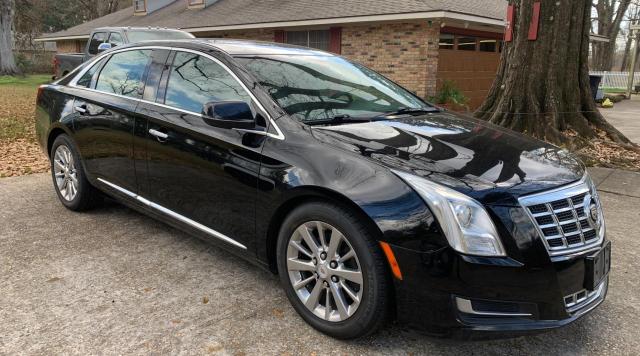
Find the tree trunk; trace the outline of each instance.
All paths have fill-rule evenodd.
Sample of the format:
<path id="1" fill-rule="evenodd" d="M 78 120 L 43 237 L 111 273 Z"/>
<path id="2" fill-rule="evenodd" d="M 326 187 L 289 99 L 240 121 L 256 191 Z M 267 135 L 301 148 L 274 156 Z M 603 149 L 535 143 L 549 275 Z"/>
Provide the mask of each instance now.
<path id="1" fill-rule="evenodd" d="M 597 108 L 593 99 L 589 84 L 588 59 L 591 3 L 583 0 L 565 0 L 542 2 L 538 38 L 534 41 L 528 40 L 528 34 L 534 0 L 510 0 L 509 3 L 515 5 L 515 16 L 513 26 L 513 40 L 505 44 L 496 78 L 485 101 L 476 114 L 481 119 L 558 144 L 571 143 L 568 129 L 577 132 L 579 138 L 588 139 L 596 136 L 596 129 L 604 131 L 612 141 L 622 144 L 631 144 L 627 138 L 604 120 Z"/>
<path id="2" fill-rule="evenodd" d="M 630 54 L 631 50 L 631 46 L 634 39 L 631 35 L 627 35 L 626 38 L 625 44 L 625 48 L 623 54 L 620 70 L 621 71 L 626 71 L 629 64 Z"/>
<path id="3" fill-rule="evenodd" d="M 0 0 L 0 75 L 14 75 L 19 73 L 19 70 L 16 64 L 12 48 L 12 36 L 14 13 L 14 0 Z"/>

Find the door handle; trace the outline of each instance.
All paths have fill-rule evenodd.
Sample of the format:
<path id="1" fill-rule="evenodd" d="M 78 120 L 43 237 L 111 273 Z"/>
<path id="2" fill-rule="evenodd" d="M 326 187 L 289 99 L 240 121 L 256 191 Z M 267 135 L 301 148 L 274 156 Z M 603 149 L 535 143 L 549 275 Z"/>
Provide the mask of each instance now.
<path id="1" fill-rule="evenodd" d="M 75 111 L 79 112 L 79 113 L 83 114 L 87 112 L 86 105 L 79 105 L 81 106 L 76 106 L 74 107 Z"/>
<path id="2" fill-rule="evenodd" d="M 148 133 L 154 136 L 161 142 L 165 141 L 169 136 L 165 133 L 154 129 L 149 129 Z"/>

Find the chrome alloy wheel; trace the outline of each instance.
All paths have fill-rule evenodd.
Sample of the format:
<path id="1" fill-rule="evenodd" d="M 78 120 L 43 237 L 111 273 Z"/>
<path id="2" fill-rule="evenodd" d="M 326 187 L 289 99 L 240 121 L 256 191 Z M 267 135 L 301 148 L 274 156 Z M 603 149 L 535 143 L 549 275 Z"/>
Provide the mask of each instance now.
<path id="1" fill-rule="evenodd" d="M 287 268 L 291 285 L 299 298 L 307 309 L 323 320 L 334 322 L 344 321 L 354 314 L 362 300 L 363 288 L 363 276 L 358 258 L 354 250 L 342 233 L 331 225 L 318 221 L 310 221 L 299 226 L 290 237 L 287 249 Z"/>
<path id="2" fill-rule="evenodd" d="M 55 180 L 57 185 L 58 190 L 63 198 L 68 201 L 72 201 L 78 193 L 78 182 L 76 169 L 73 156 L 69 148 L 64 145 L 59 145 L 55 151 L 53 159 L 54 163 L 53 167 Z"/>

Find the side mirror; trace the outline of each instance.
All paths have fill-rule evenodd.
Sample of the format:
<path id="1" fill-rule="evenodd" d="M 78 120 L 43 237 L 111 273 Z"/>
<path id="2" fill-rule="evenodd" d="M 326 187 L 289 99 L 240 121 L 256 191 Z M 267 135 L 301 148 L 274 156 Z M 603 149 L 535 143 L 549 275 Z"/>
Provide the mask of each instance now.
<path id="1" fill-rule="evenodd" d="M 101 53 L 108 50 L 112 48 L 112 45 L 109 43 L 101 43 L 98 47 L 98 53 Z"/>
<path id="2" fill-rule="evenodd" d="M 248 103 L 241 101 L 225 101 L 221 102 L 211 102 L 204 104 L 202 111 L 203 119 L 209 125 L 216 127 L 231 129 L 251 129 L 255 128 L 255 122 L 254 115 Z"/>

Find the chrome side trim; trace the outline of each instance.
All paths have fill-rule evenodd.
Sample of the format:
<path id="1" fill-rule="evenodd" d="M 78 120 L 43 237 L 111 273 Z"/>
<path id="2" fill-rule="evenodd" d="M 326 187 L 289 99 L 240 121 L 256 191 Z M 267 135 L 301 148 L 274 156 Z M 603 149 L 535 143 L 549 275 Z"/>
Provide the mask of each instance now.
<path id="1" fill-rule="evenodd" d="M 530 317 L 533 315 L 529 313 L 519 313 L 497 312 L 490 312 L 478 311 L 474 310 L 470 300 L 458 297 L 455 297 L 456 305 L 458 310 L 463 313 L 467 314 L 483 316 L 509 317 Z"/>
<path id="2" fill-rule="evenodd" d="M 92 67 L 105 56 L 127 51 L 151 49 L 161 49 L 193 53 L 207 58 L 218 64 L 228 72 L 242 87 L 250 96 L 252 100 L 265 115 L 276 132 L 275 134 L 259 131 L 251 132 L 281 140 L 286 139 L 282 131 L 260 102 L 255 96 L 233 71 L 230 70 L 226 65 L 216 58 L 210 55 L 194 50 L 176 47 L 152 46 L 139 46 L 141 47 L 126 48 L 112 51 L 108 51 L 100 55 L 93 58 L 91 63 L 84 68 L 69 82 L 68 86 L 78 89 L 99 93 L 132 100 L 138 102 L 142 102 L 156 106 L 163 107 L 193 115 L 203 117 L 201 113 L 192 112 L 167 105 L 140 99 L 133 98 L 113 93 L 108 93 L 85 87 L 77 86 L 77 81 Z"/>
<path id="3" fill-rule="evenodd" d="M 96 179 L 106 185 L 146 205 L 193 227 L 217 238 L 223 241 L 245 250 L 247 249 L 247 247 L 225 235 L 175 212 L 140 196 L 121 187 L 105 180 L 101 178 Z"/>

